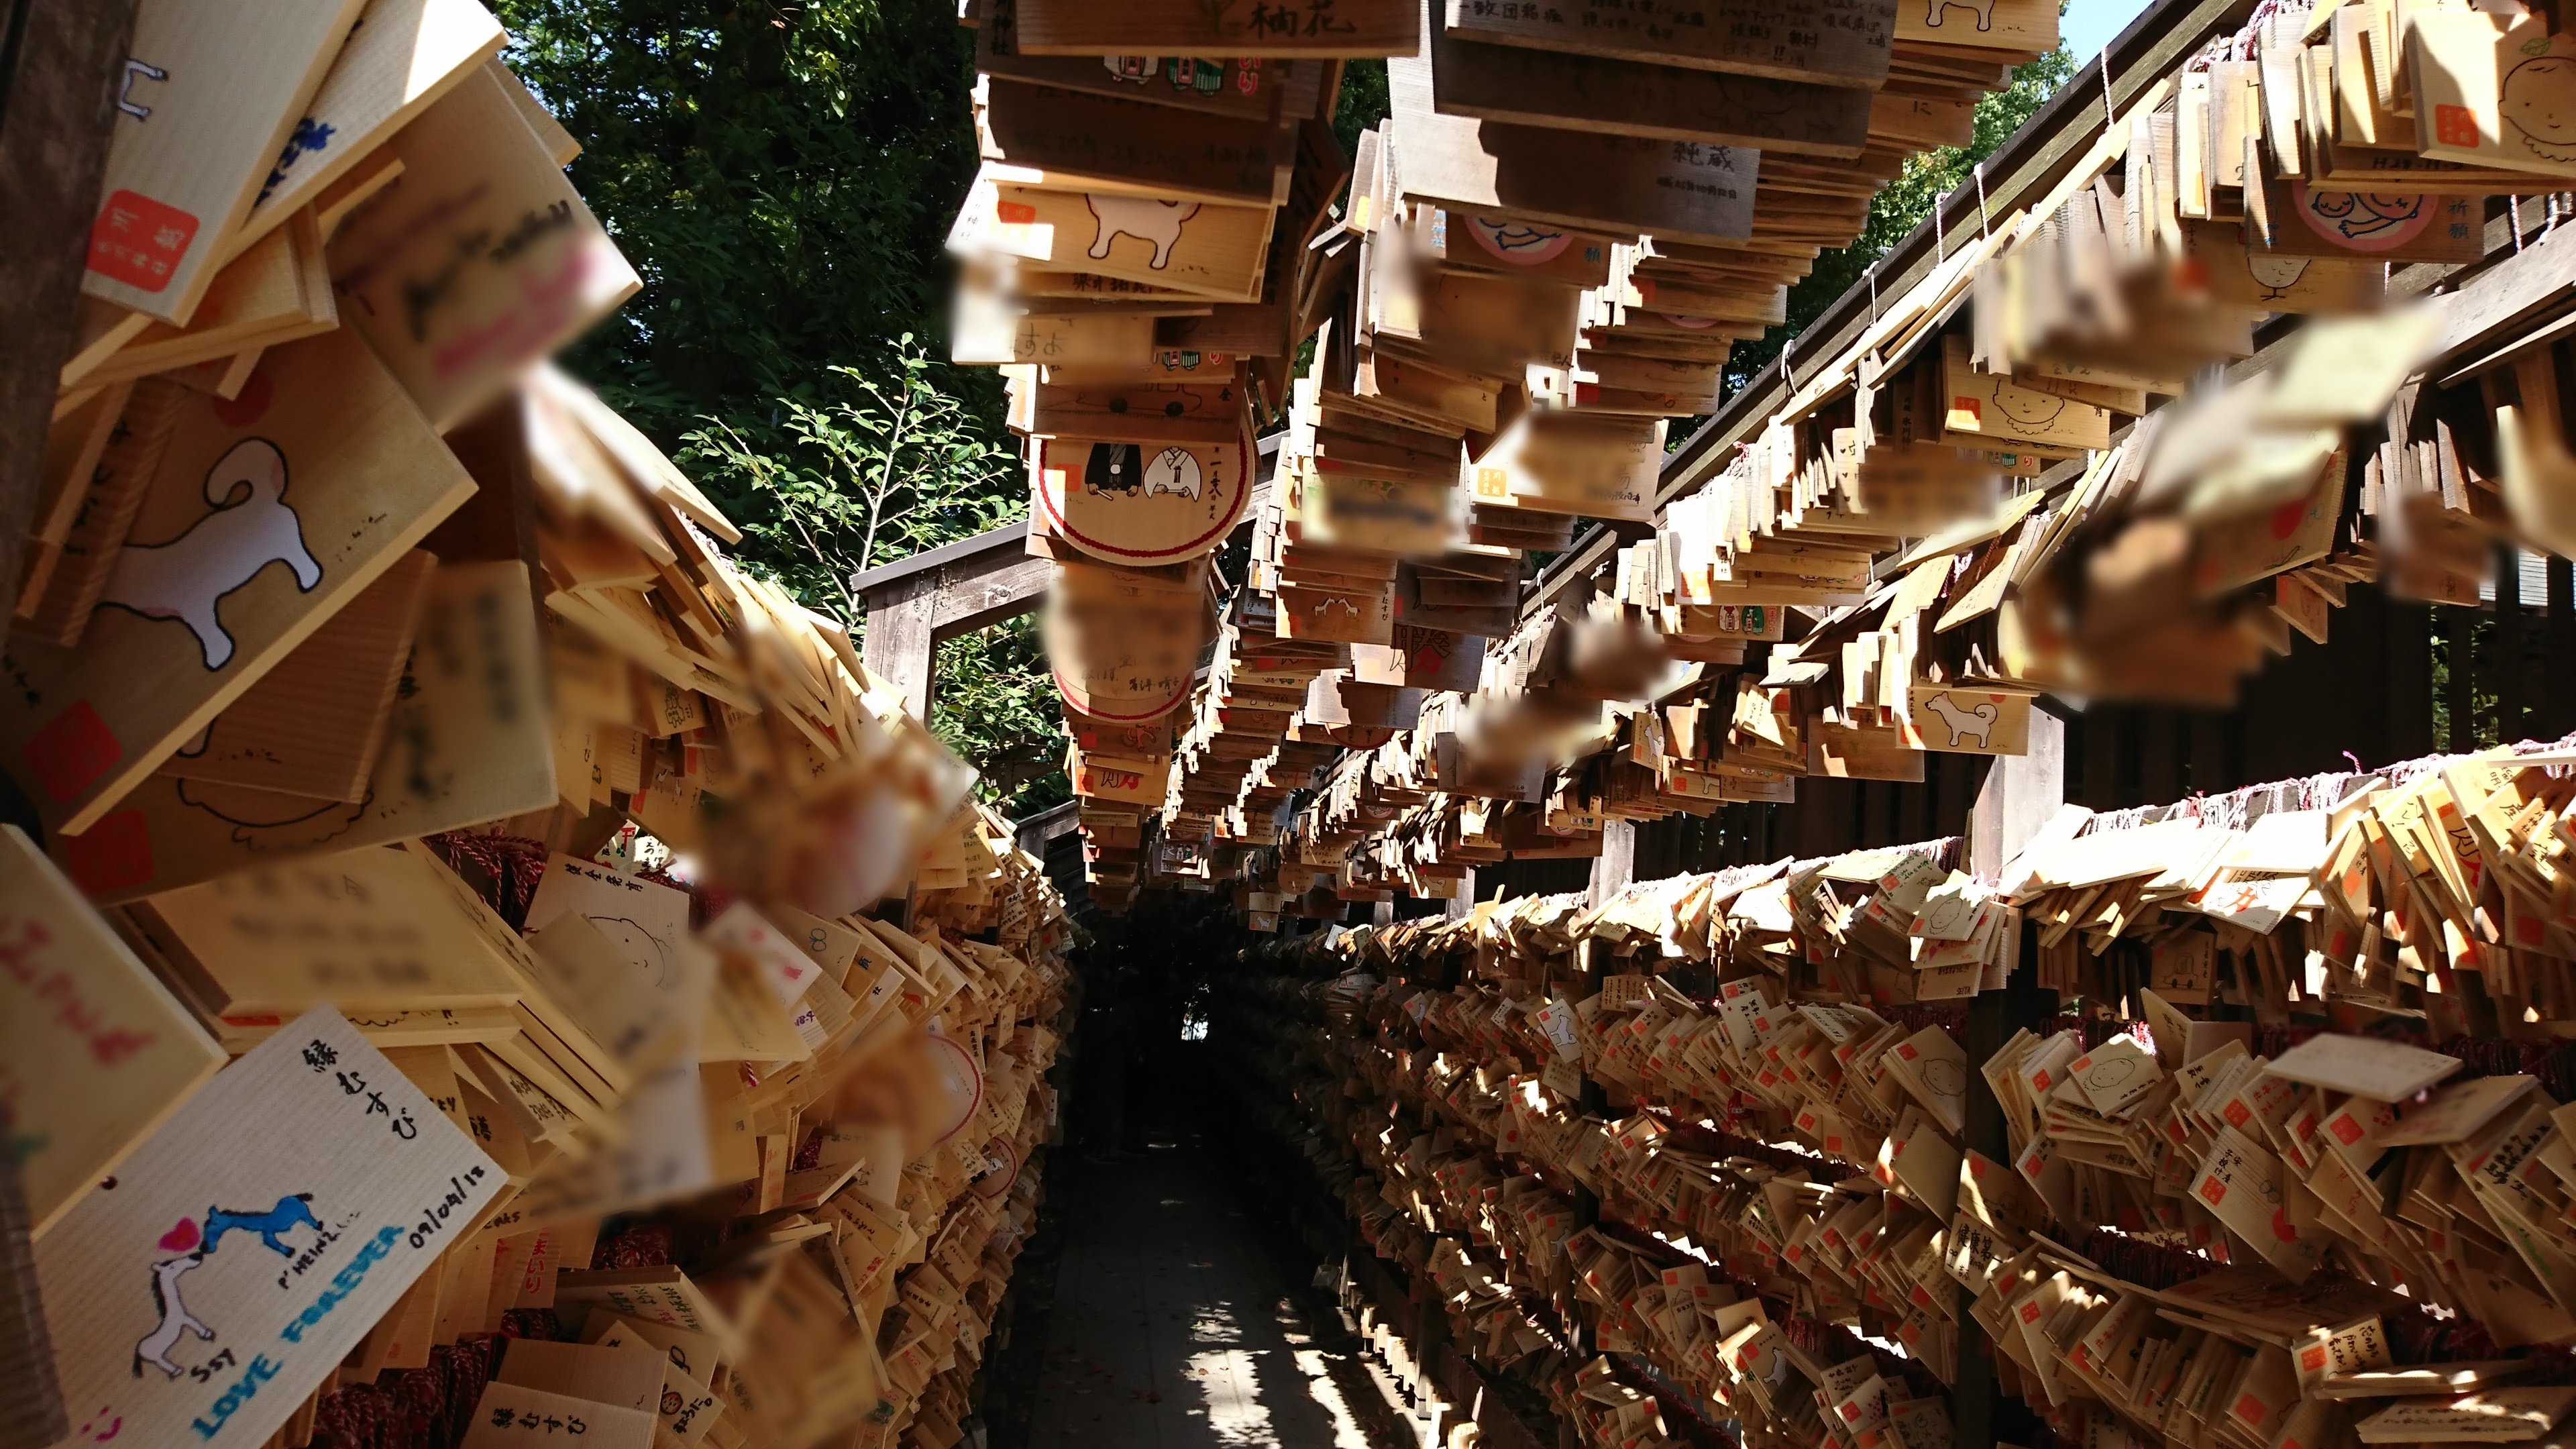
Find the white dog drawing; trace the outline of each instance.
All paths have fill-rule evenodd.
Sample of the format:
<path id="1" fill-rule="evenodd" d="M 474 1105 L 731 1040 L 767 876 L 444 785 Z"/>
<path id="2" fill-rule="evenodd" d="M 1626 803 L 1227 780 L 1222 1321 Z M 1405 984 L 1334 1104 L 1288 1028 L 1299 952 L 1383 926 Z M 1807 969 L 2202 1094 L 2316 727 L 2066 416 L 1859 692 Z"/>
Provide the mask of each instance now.
<path id="1" fill-rule="evenodd" d="M 1195 502 L 1200 496 L 1203 475 L 1196 459 L 1186 449 L 1170 446 L 1157 454 L 1144 471 L 1144 490 L 1147 497 L 1159 493 L 1184 494 Z"/>
<path id="2" fill-rule="evenodd" d="M 1943 22 L 1945 8 L 1952 4 L 1972 10 L 1978 15 L 1978 31 L 1990 31 L 1995 0 L 1928 0 L 1929 12 L 1926 22 L 1927 27 L 1939 27 Z"/>
<path id="3" fill-rule="evenodd" d="M 1990 732 L 2000 712 L 1993 702 L 1984 702 L 1963 710 L 1946 695 L 1935 695 L 1927 700 L 1925 707 L 1942 718 L 1951 732 L 1950 744 L 1957 746 L 1973 735 L 1980 748 L 1990 748 Z"/>
<path id="4" fill-rule="evenodd" d="M 216 463 L 205 479 L 204 494 L 215 509 L 165 545 L 125 545 L 102 594 L 100 604 L 124 607 L 150 618 L 174 618 L 186 623 L 199 639 L 208 670 L 221 669 L 234 654 L 234 642 L 218 616 L 218 601 L 247 584 L 272 563 L 285 563 L 294 571 L 299 591 L 311 591 L 323 573 L 303 541 L 299 516 L 282 499 L 288 480 L 285 460 L 275 445 L 256 437 L 237 444 Z M 237 488 L 248 487 L 248 498 L 233 502 Z"/>
<path id="5" fill-rule="evenodd" d="M 1198 205 L 1122 196 L 1087 194 L 1086 199 L 1099 227 L 1088 255 L 1095 260 L 1108 257 L 1114 237 L 1123 234 L 1148 242 L 1154 249 L 1149 265 L 1154 270 L 1163 270 L 1186 222 L 1200 209 Z"/>
<path id="6" fill-rule="evenodd" d="M 212 1340 L 214 1331 L 191 1314 L 179 1297 L 177 1278 L 202 1264 L 202 1254 L 191 1254 L 154 1264 L 151 1269 L 151 1287 L 156 1307 L 163 1315 L 156 1329 L 137 1343 L 131 1372 L 138 1377 L 147 1362 L 175 1380 L 184 1370 L 169 1360 L 169 1351 L 178 1344 L 184 1331 L 194 1333 L 200 1340 Z"/>

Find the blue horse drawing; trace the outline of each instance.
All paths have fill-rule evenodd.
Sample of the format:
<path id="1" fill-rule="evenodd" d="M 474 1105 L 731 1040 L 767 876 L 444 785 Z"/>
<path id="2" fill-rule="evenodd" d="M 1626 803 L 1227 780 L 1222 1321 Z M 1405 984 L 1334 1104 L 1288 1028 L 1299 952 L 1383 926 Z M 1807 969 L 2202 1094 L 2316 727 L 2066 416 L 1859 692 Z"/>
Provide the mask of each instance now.
<path id="1" fill-rule="evenodd" d="M 323 1227 L 309 1206 L 311 1193 L 296 1193 L 281 1198 L 266 1212 L 252 1213 L 210 1207 L 206 1221 L 204 1253 L 211 1254 L 227 1232 L 237 1229 L 256 1234 L 267 1247 L 283 1256 L 292 1256 L 294 1251 L 281 1240 L 281 1235 L 300 1225 L 313 1227 L 318 1233 Z"/>

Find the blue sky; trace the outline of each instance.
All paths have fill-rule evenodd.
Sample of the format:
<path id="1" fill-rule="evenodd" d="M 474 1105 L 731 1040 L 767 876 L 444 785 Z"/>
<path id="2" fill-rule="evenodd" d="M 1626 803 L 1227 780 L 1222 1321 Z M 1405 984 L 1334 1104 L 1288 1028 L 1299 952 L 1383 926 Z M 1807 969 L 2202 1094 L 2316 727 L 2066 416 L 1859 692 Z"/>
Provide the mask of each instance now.
<path id="1" fill-rule="evenodd" d="M 2147 0 L 2073 0 L 2061 22 L 2061 36 L 2079 63 L 2089 63 L 2105 44 L 2125 29 L 2146 6 Z"/>

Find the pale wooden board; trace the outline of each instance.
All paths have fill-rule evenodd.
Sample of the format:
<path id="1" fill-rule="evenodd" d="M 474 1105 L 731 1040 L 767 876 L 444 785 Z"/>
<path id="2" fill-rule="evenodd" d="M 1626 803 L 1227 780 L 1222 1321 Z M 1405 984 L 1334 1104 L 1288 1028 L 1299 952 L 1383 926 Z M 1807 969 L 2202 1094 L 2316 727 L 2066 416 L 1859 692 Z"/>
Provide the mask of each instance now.
<path id="1" fill-rule="evenodd" d="M 324 331 L 337 324 L 337 315 L 323 266 L 318 225 L 306 215 L 276 229 L 222 267 L 186 328 L 154 322 L 83 375 L 84 385 L 127 380 L 230 356 L 248 345 L 274 345 Z"/>
<path id="2" fill-rule="evenodd" d="M 472 481 L 354 332 L 344 329 L 270 351 L 239 401 L 191 394 L 77 651 L 24 642 L 11 651 L 27 708 L 0 724 L 0 749 L 51 827 L 73 835 L 90 829 L 126 793 L 412 546 L 472 491 Z M 137 818 L 87 847 L 130 868 L 142 824 Z M 74 866 L 74 876 L 90 883 L 118 873 Z"/>
<path id="3" fill-rule="evenodd" d="M 0 941 L 5 943 L 10 968 L 0 972 L 0 1098 L 9 1104 L 22 1186 L 38 1237 L 227 1059 L 221 1048 L 51 863 L 14 827 L 0 827 Z"/>
<path id="4" fill-rule="evenodd" d="M 1389 128 L 1395 177 L 1407 195 L 1480 214 L 1502 214 L 1556 226 L 1619 234 L 1649 233 L 1715 243 L 1751 236 L 1758 154 L 1738 147 L 1682 145 L 1647 138 L 1569 132 L 1436 114 L 1430 60 L 1404 57 L 1387 63 L 1393 118 Z"/>
<path id="5" fill-rule="evenodd" d="M 1510 8 L 1471 0 L 1444 0 L 1447 33 L 1479 41 L 1640 62 L 1861 87 L 1883 83 L 1889 68 L 1889 41 L 1899 5 L 1888 0 L 1845 6 L 1810 0 L 1753 0 L 1716 10 L 1684 0 L 1571 0 Z"/>
<path id="6" fill-rule="evenodd" d="M 1518 508 L 1645 522 L 1654 510 L 1657 469 L 1662 457 L 1666 423 L 1661 419 L 1583 419 L 1564 414 L 1530 412 L 1517 419 L 1482 457 L 1464 468 L 1473 500 L 1480 505 Z"/>
<path id="7" fill-rule="evenodd" d="M 1612 59 L 1584 54 L 1485 44 L 1436 28 L 1428 38 L 1438 109 L 1444 114 L 1600 133 L 1634 140 L 1646 138 L 1846 159 L 1857 157 L 1868 143 L 1872 96 L 1865 90 Z"/>
<path id="8" fill-rule="evenodd" d="M 383 726 L 411 652 L 417 616 L 436 562 L 426 551 L 412 550 L 219 715 L 201 739 L 175 753 L 157 773 L 179 779 L 228 784 L 350 804 L 365 803 Z"/>
<path id="9" fill-rule="evenodd" d="M 54 842 L 55 855 L 100 899 L 122 900 L 192 884 L 254 864 L 438 833 L 545 808 L 556 795 L 544 672 L 525 566 L 512 561 L 442 566 L 434 575 L 417 626 L 404 686 L 389 713 L 365 803 L 354 805 L 156 776 L 143 782 L 119 807 L 146 844 L 139 858 L 88 860 L 98 873 L 85 876 L 78 838 Z"/>
<path id="10" fill-rule="evenodd" d="M 506 37 L 499 23 L 478 0 L 367 0 L 359 22 L 269 168 L 247 222 L 226 244 L 226 255 L 236 255 L 302 206 L 320 197 L 386 140 L 484 61 L 497 55 Z"/>
<path id="11" fill-rule="evenodd" d="M 123 1163 L 116 1192 L 89 1195 L 38 1246 L 38 1274 L 51 1316 L 57 1368 L 71 1403 L 115 1405 L 131 1443 L 249 1449 L 264 1443 L 447 1247 L 456 1243 L 503 1184 L 502 1172 L 336 1010 L 320 1007 L 210 1081 Z M 209 1207 L 254 1215 L 303 1206 L 320 1228 L 278 1219 L 275 1252 L 255 1231 L 229 1227 L 208 1253 Z M 176 1288 L 160 1298 L 203 1326 L 210 1338 L 196 1337 L 156 1305 L 155 1276 Z M 139 1348 L 168 1333 L 167 1364 L 139 1363 Z M 260 1359 L 268 1366 L 252 1392 L 232 1393 Z M 232 1361 L 200 1382 L 191 1373 L 229 1352 Z M 314 1251 L 324 1232 L 334 1237 L 327 1251 Z"/>
<path id="12" fill-rule="evenodd" d="M 1130 190 L 1148 195 L 1226 204 L 1268 206 L 1278 198 L 1278 168 L 1294 155 L 1267 119 L 1238 119 L 1220 115 L 1176 117 L 1168 107 L 992 77 L 987 83 L 987 104 L 981 115 L 985 157 L 1005 165 L 1062 173 L 1059 183 L 1070 189 Z"/>
<path id="13" fill-rule="evenodd" d="M 359 16 L 362 0 L 301 4 L 283 0 L 148 0 L 138 10 L 97 220 L 93 225 L 82 289 L 89 295 L 183 326 L 210 285 L 227 240 L 246 217 L 273 162 Z"/>
<path id="14" fill-rule="evenodd" d="M 1252 492 L 1251 450 L 1239 436 L 1230 442 L 1162 445 L 1051 439 L 1037 450 L 1035 503 L 1052 531 L 1105 562 L 1130 565 L 1176 563 L 1197 557 L 1218 546 L 1240 518 Z"/>
<path id="15" fill-rule="evenodd" d="M 346 324 L 363 334 L 419 406 L 442 431 L 464 420 L 504 389 L 520 370 L 570 341 L 633 294 L 641 282 L 525 121 L 501 80 L 479 67 L 384 144 L 403 162 L 403 174 L 375 203 L 350 216 L 330 244 L 329 257 Z"/>
<path id="16" fill-rule="evenodd" d="M 996 252 L 1045 265 L 1146 284 L 1183 294 L 1181 300 L 1257 302 L 1275 216 L 1269 208 L 1046 188 L 1010 181 L 1013 171 L 990 166 L 969 195 L 952 232 L 951 247 L 969 254 Z"/>
<path id="17" fill-rule="evenodd" d="M 1390 56 L 1412 54 L 1419 40 L 1419 0 L 1307 0 L 1302 5 L 1174 5 L 1165 0 L 1021 0 L 1017 10 L 1019 49 L 1029 55 Z"/>
<path id="18" fill-rule="evenodd" d="M 412 852 L 368 848 L 344 852 L 315 865 L 258 868 L 152 898 L 135 908 L 136 919 L 162 954 L 222 1014 L 294 1014 L 326 1000 L 359 1009 L 456 1009 L 513 1005 L 522 996 L 511 949 L 487 937 L 486 922 L 467 910 L 439 877 L 444 868 Z"/>
<path id="19" fill-rule="evenodd" d="M 515 74 L 496 57 L 485 61 L 485 69 L 502 83 L 523 119 L 558 166 L 569 166 L 580 154 L 582 146 Z"/>

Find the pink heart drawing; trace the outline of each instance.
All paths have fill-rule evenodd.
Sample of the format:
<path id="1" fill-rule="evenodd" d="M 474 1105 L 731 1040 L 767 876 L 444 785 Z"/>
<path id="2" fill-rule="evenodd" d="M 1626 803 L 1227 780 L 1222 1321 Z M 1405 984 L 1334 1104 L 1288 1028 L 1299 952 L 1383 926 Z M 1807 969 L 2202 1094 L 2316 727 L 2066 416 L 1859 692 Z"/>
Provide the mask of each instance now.
<path id="1" fill-rule="evenodd" d="M 192 1219 L 182 1218 L 158 1240 L 158 1245 L 162 1250 L 170 1252 L 186 1252 L 197 1246 L 201 1236 L 198 1224 Z"/>

